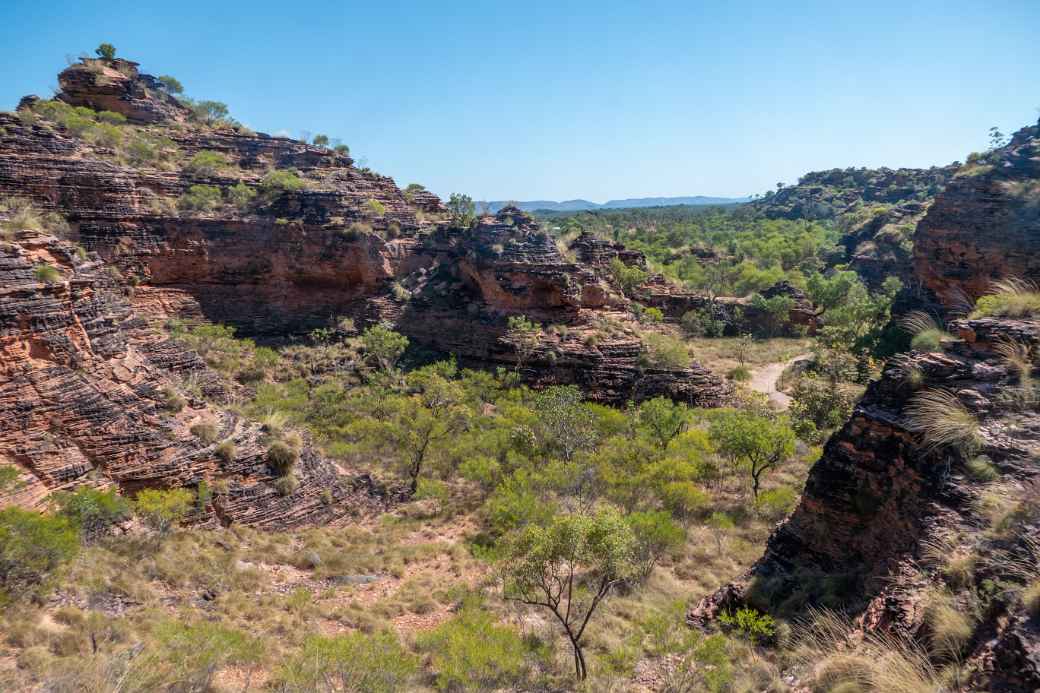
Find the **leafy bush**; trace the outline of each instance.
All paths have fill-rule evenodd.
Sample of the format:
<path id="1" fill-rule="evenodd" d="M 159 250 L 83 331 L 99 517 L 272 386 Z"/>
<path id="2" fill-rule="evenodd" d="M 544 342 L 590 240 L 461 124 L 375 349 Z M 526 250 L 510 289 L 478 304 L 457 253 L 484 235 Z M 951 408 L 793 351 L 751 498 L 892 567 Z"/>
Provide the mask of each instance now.
<path id="1" fill-rule="evenodd" d="M 144 523 L 161 535 L 168 533 L 172 527 L 184 519 L 192 509 L 195 501 L 195 494 L 186 489 L 178 488 L 169 490 L 153 489 L 146 489 L 139 492 L 134 499 L 134 510 Z"/>
<path id="2" fill-rule="evenodd" d="M 158 80 L 166 91 L 171 94 L 182 94 L 184 90 L 183 86 L 179 80 L 172 76 L 168 75 L 163 75 L 158 77 Z"/>
<path id="3" fill-rule="evenodd" d="M 34 267 L 33 273 L 36 279 L 47 284 L 53 284 L 62 280 L 62 274 L 58 269 L 48 264 L 41 264 Z"/>
<path id="4" fill-rule="evenodd" d="M 394 331 L 388 325 L 380 323 L 365 330 L 361 337 L 362 347 L 367 357 L 376 363 L 382 371 L 387 372 L 392 370 L 408 345 L 408 338 Z"/>
<path id="5" fill-rule="evenodd" d="M 756 327 L 756 332 L 767 337 L 774 337 L 783 333 L 790 320 L 790 312 L 795 304 L 793 297 L 779 294 L 768 299 L 757 293 L 752 296 L 750 307 L 761 317 L 761 321 Z"/>
<path id="6" fill-rule="evenodd" d="M 206 124 L 215 125 L 230 124 L 228 105 L 221 102 L 209 100 L 197 101 L 193 101 L 189 99 L 183 99 L 183 102 L 187 104 L 191 110 L 194 117 Z"/>
<path id="7" fill-rule="evenodd" d="M 111 43 L 101 43 L 95 50 L 95 54 L 102 59 L 110 62 L 114 60 L 116 53 L 116 49 Z"/>
<path id="8" fill-rule="evenodd" d="M 991 317 L 1012 317 L 1017 318 L 1032 317 L 1040 314 L 1040 291 L 1034 283 L 1025 280 L 1014 278 L 1008 278 L 995 283 L 990 293 L 979 298 L 972 313 L 970 318 Z"/>
<path id="9" fill-rule="evenodd" d="M 114 490 L 103 491 L 88 487 L 82 487 L 72 492 L 59 492 L 54 494 L 53 499 L 58 508 L 58 514 L 69 519 L 78 528 L 85 539 L 89 541 L 108 533 L 111 527 L 130 516 L 130 503 Z"/>
<path id="10" fill-rule="evenodd" d="M 325 691 L 329 692 L 350 691 L 380 693 L 393 693 L 407 689 L 418 671 L 418 659 L 402 647 L 396 635 L 390 631 L 372 635 L 353 633 L 331 637 L 309 636 L 300 651 L 290 657 L 274 677 L 281 689 L 292 691 Z"/>
<path id="11" fill-rule="evenodd" d="M 268 203 L 284 193 L 297 191 L 306 188 L 306 181 L 299 177 L 294 169 L 286 170 L 272 170 L 262 179 L 259 185 L 259 192 Z"/>
<path id="12" fill-rule="evenodd" d="M 617 285 L 626 296 L 631 296 L 635 289 L 646 281 L 649 276 L 648 272 L 639 267 L 627 265 L 616 257 L 611 260 L 609 267 L 610 274 Z"/>
<path id="13" fill-rule="evenodd" d="M 222 199 L 220 188 L 210 185 L 196 184 L 191 186 L 187 192 L 178 200 L 178 208 L 184 211 L 204 212 L 208 212 L 213 210 L 220 206 Z"/>
<path id="14" fill-rule="evenodd" d="M 300 482 L 297 476 L 290 470 L 273 481 L 272 484 L 277 492 L 282 496 L 289 496 L 299 488 Z"/>
<path id="15" fill-rule="evenodd" d="M 226 158 L 218 152 L 205 150 L 196 153 L 185 166 L 185 171 L 193 175 L 200 176 L 212 176 L 222 171 L 228 164 Z"/>
<path id="16" fill-rule="evenodd" d="M 783 518 L 793 510 L 798 501 L 799 495 L 794 489 L 785 486 L 767 490 L 760 493 L 754 505 L 757 511 L 770 520 L 775 521 Z"/>
<path id="17" fill-rule="evenodd" d="M 298 458 L 298 452 L 282 441 L 276 441 L 270 445 L 267 451 L 267 461 L 276 472 L 281 475 L 287 475 L 296 463 Z"/>
<path id="18" fill-rule="evenodd" d="M 824 432 L 841 426 L 850 417 L 855 401 L 852 391 L 844 385 L 811 375 L 806 375 L 797 381 L 791 393 L 790 415 L 792 420 L 792 426 L 800 438 L 809 442 L 821 442 Z"/>
<path id="19" fill-rule="evenodd" d="M 714 315 L 710 309 L 695 309 L 685 313 L 681 318 L 680 325 L 687 334 L 693 337 L 708 337 L 713 338 L 723 336 L 726 325 L 724 321 L 716 319 Z"/>
<path id="20" fill-rule="evenodd" d="M 632 530 L 635 539 L 634 557 L 638 564 L 639 575 L 644 579 L 648 577 L 661 556 L 682 546 L 686 537 L 685 531 L 671 519 L 669 513 L 660 511 L 638 511 L 630 514 L 624 519 Z"/>
<path id="21" fill-rule="evenodd" d="M 216 623 L 202 621 L 193 624 L 164 619 L 154 628 L 155 644 L 143 652 L 134 660 L 126 678 L 126 690 L 144 691 L 165 690 L 175 691 L 211 691 L 213 678 L 221 669 L 229 666 L 254 667 L 262 658 L 263 646 L 261 641 L 242 632 Z"/>
<path id="22" fill-rule="evenodd" d="M 127 118 L 121 113 L 109 111 L 101 111 L 96 115 L 98 121 L 114 125 L 121 125 L 127 123 Z"/>
<path id="23" fill-rule="evenodd" d="M 327 147 L 330 143 L 330 139 L 327 135 L 323 134 L 318 134 L 313 137 L 312 143 L 317 146 Z"/>
<path id="24" fill-rule="evenodd" d="M 724 612 L 719 615 L 719 620 L 723 625 L 734 629 L 740 634 L 753 642 L 767 641 L 774 637 L 776 630 L 775 620 L 767 614 L 763 614 L 752 608 L 740 608 L 735 613 Z"/>
<path id="25" fill-rule="evenodd" d="M 240 182 L 226 189 L 228 202 L 229 202 L 241 211 L 245 211 L 257 196 L 257 192 L 243 182 Z"/>
<path id="26" fill-rule="evenodd" d="M 457 615 L 428 633 L 420 634 L 417 639 L 417 647 L 428 654 L 435 674 L 437 687 L 442 690 L 486 690 L 502 687 L 508 688 L 519 679 L 525 668 L 524 658 L 525 646 L 520 636 L 511 628 L 495 624 L 492 616 L 473 603 L 467 603 Z"/>
<path id="27" fill-rule="evenodd" d="M 14 507 L 0 509 L 0 602 L 41 594 L 49 584 L 49 580 L 60 565 L 72 558 L 79 550 L 79 541 L 76 529 L 68 518 L 47 516 L 43 514 Z"/>
<path id="28" fill-rule="evenodd" d="M 371 216 L 378 218 L 383 217 L 386 213 L 386 208 L 384 204 L 375 199 L 369 199 L 366 203 L 367 210 Z"/>
<path id="29" fill-rule="evenodd" d="M 642 339 L 646 349 L 641 355 L 640 359 L 644 366 L 663 369 L 684 369 L 689 367 L 691 359 L 687 347 L 683 341 L 670 335 L 648 332 L 643 335 Z"/>

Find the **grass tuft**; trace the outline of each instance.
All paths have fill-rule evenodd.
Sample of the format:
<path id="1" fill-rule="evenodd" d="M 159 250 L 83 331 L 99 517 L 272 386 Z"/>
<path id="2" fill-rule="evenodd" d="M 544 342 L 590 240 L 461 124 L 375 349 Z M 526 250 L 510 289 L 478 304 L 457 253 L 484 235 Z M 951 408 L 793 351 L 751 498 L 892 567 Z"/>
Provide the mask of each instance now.
<path id="1" fill-rule="evenodd" d="M 931 389 L 917 394 L 906 409 L 909 429 L 920 434 L 923 447 L 928 451 L 944 448 L 951 448 L 967 454 L 981 445 L 980 424 L 978 420 L 953 393 L 943 389 Z"/>
<path id="2" fill-rule="evenodd" d="M 1022 318 L 1040 315 L 1040 290 L 1034 282 L 1016 277 L 1009 277 L 1002 280 L 994 282 L 989 293 L 979 298 L 970 316 L 971 318 L 990 317 L 1001 317 Z"/>

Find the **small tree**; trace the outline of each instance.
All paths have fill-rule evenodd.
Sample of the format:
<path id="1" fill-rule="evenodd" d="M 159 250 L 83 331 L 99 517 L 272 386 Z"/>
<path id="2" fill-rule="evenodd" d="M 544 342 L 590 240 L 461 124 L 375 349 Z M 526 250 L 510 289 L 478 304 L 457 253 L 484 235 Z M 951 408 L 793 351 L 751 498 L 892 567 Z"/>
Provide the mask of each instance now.
<path id="1" fill-rule="evenodd" d="M 329 146 L 330 140 L 329 136 L 324 134 L 318 134 L 313 137 L 312 143 L 317 146 L 321 146 L 325 147 Z"/>
<path id="2" fill-rule="evenodd" d="M 165 75 L 158 77 L 158 80 L 166 91 L 171 94 L 183 94 L 184 88 L 180 81 L 174 77 L 169 75 Z"/>
<path id="3" fill-rule="evenodd" d="M 116 49 L 111 43 L 101 43 L 95 50 L 96 55 L 103 60 L 110 62 L 114 60 L 116 53 Z"/>
<path id="4" fill-rule="evenodd" d="M 451 216 L 451 220 L 454 225 L 460 227 L 468 227 L 472 225 L 475 220 L 475 205 L 471 197 L 467 195 L 456 193 L 451 193 L 447 207 Z"/>
<path id="5" fill-rule="evenodd" d="M 785 421 L 758 415 L 744 411 L 731 410 L 717 413 L 709 428 L 710 436 L 721 454 L 729 459 L 737 466 L 743 466 L 751 478 L 753 495 L 757 499 L 763 475 L 794 454 L 795 434 Z"/>
<path id="6" fill-rule="evenodd" d="M 79 527 L 81 534 L 87 542 L 107 534 L 112 526 L 130 516 L 130 504 L 114 490 L 103 491 L 88 487 L 83 487 L 71 492 L 59 492 L 53 495 L 53 499 L 58 508 L 59 514 L 67 518 Z"/>
<path id="7" fill-rule="evenodd" d="M 675 403 L 666 397 L 656 397 L 641 404 L 638 409 L 638 425 L 661 449 L 665 449 L 671 440 L 680 434 L 685 428 L 689 419 L 689 411 L 683 403 Z"/>
<path id="8" fill-rule="evenodd" d="M 500 338 L 502 342 L 508 344 L 515 350 L 517 357 L 515 372 L 519 373 L 522 369 L 524 364 L 535 354 L 540 344 L 542 333 L 541 327 L 524 316 L 520 315 L 508 317 L 508 328 L 506 334 Z"/>
<path id="9" fill-rule="evenodd" d="M 80 547 L 76 529 L 66 517 L 54 517 L 13 507 L 0 510 L 0 602 L 40 593 L 50 577 L 60 565 L 74 556 Z"/>
<path id="10" fill-rule="evenodd" d="M 196 499 L 195 494 L 189 490 L 181 488 L 167 490 L 153 489 L 141 490 L 134 499 L 134 509 L 144 522 L 161 536 L 165 536 L 172 528 L 176 524 L 185 518 L 192 509 Z"/>
<path id="11" fill-rule="evenodd" d="M 638 576 L 644 580 L 648 578 L 659 558 L 667 553 L 675 550 L 683 544 L 686 536 L 684 529 L 672 520 L 669 513 L 664 511 L 641 511 L 631 513 L 625 518 L 635 537 L 634 556 L 638 566 Z"/>
<path id="12" fill-rule="evenodd" d="M 408 338 L 392 330 L 389 325 L 381 323 L 367 329 L 361 336 L 362 347 L 367 357 L 375 362 L 380 370 L 387 373 L 391 372 L 399 359 L 406 349 L 409 342 Z"/>
<path id="13" fill-rule="evenodd" d="M 605 508 L 594 515 L 567 514 L 554 517 L 548 526 L 530 525 L 516 535 L 510 543 L 503 563 L 504 591 L 506 598 L 526 604 L 548 609 L 559 623 L 572 647 L 576 677 L 584 681 L 588 672 L 581 642 L 593 614 L 615 586 L 632 576 L 636 571 L 634 559 L 635 535 L 616 510 Z"/>

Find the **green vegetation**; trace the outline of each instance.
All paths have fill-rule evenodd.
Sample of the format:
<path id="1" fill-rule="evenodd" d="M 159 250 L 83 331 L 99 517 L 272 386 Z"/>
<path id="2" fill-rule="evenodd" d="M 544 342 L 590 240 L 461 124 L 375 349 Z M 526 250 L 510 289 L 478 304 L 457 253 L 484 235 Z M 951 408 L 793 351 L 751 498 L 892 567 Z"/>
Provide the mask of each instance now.
<path id="1" fill-rule="evenodd" d="M 114 60 L 116 55 L 116 49 L 111 43 L 101 43 L 95 50 L 96 55 L 103 60 L 110 62 Z"/>
<path id="2" fill-rule="evenodd" d="M 298 176 L 298 172 L 293 169 L 286 170 L 272 170 L 262 179 L 259 185 L 259 193 L 266 203 L 270 203 L 283 194 L 300 190 L 306 188 L 306 181 Z"/>
<path id="3" fill-rule="evenodd" d="M 34 267 L 33 274 L 37 280 L 47 284 L 52 284 L 60 282 L 63 278 L 61 272 L 53 266 L 48 264 L 40 264 Z"/>
<path id="4" fill-rule="evenodd" d="M 190 491 L 178 488 L 169 490 L 147 489 L 140 491 L 134 499 L 134 512 L 152 529 L 160 536 L 168 534 L 170 530 L 186 517 L 194 505 L 195 495 Z"/>
<path id="5" fill-rule="evenodd" d="M 683 369 L 689 367 L 691 359 L 687 346 L 682 340 L 671 335 L 652 332 L 646 332 L 642 337 L 645 348 L 642 358 L 642 362 L 646 367 L 665 369 Z"/>
<path id="6" fill-rule="evenodd" d="M 438 689 L 447 691 L 458 690 L 491 690 L 515 680 L 524 668 L 525 646 L 519 635 L 511 628 L 497 625 L 489 614 L 472 601 L 465 604 L 459 614 L 430 632 L 419 637 L 417 643 L 419 650 L 429 653 Z"/>
<path id="7" fill-rule="evenodd" d="M 334 637 L 308 636 L 299 653 L 289 658 L 277 673 L 276 678 L 281 689 L 295 691 L 370 691 L 374 693 L 392 693 L 406 689 L 418 672 L 417 658 L 404 649 L 394 634 L 386 632 L 372 635 L 353 633 Z M 455 673 L 446 675 L 445 680 L 453 680 Z"/>
<path id="8" fill-rule="evenodd" d="M 221 205 L 223 201 L 221 189 L 215 186 L 199 184 L 194 184 L 188 190 L 178 201 L 178 208 L 184 211 L 205 213 L 213 211 Z"/>
<path id="9" fill-rule="evenodd" d="M 944 448 L 956 450 L 963 454 L 969 454 L 980 445 L 980 422 L 952 392 L 942 389 L 932 389 L 916 394 L 905 411 L 910 428 L 920 435 L 924 448 L 929 451 Z"/>
<path id="10" fill-rule="evenodd" d="M 0 509 L 0 605 L 8 601 L 40 595 L 49 587 L 56 570 L 75 555 L 80 546 L 75 526 L 66 517 L 50 517 L 43 514 L 12 507 Z"/>
<path id="11" fill-rule="evenodd" d="M 460 228 L 467 228 L 473 225 L 476 220 L 475 205 L 472 199 L 467 195 L 456 193 L 452 193 L 447 204 L 452 224 Z"/>
<path id="12" fill-rule="evenodd" d="M 65 236 L 69 230 L 68 224 L 62 216 L 53 212 L 41 212 L 30 201 L 19 198 L 0 198 L 0 240 L 8 240 L 16 233 L 23 230 L 28 230 L 51 234 L 61 237 Z"/>
<path id="13" fill-rule="evenodd" d="M 1040 290 L 1031 282 L 1016 278 L 1008 278 L 994 283 L 990 293 L 979 298 L 970 317 L 974 318 L 989 317 L 1000 317 L 1025 318 L 1040 315 Z"/>
<path id="14" fill-rule="evenodd" d="M 114 525 L 128 518 L 131 513 L 130 504 L 114 490 L 103 491 L 88 487 L 82 487 L 74 491 L 55 493 L 52 497 L 59 515 L 65 517 L 79 529 L 85 541 L 95 540 L 108 533 Z"/>
<path id="15" fill-rule="evenodd" d="M 184 88 L 180 81 L 174 77 L 169 75 L 162 75 L 157 78 L 159 82 L 163 85 L 163 87 L 169 94 L 176 95 L 184 93 Z"/>
<path id="16" fill-rule="evenodd" d="M 229 165 L 224 155 L 214 151 L 203 150 L 195 154 L 185 166 L 184 171 L 195 176 L 210 177 L 219 173 Z"/>

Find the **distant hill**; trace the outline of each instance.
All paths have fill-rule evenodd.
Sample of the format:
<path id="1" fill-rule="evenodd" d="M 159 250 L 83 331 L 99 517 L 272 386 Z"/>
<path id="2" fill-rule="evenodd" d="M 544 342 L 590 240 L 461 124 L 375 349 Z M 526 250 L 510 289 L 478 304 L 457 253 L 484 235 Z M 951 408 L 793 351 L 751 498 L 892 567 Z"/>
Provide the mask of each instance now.
<path id="1" fill-rule="evenodd" d="M 563 212 L 581 211 L 601 209 L 615 209 L 649 207 L 681 205 L 699 206 L 714 205 L 736 204 L 748 202 L 750 197 L 733 198 L 698 196 L 688 196 L 686 197 L 666 197 L 634 198 L 614 200 L 601 204 L 582 199 L 570 200 L 559 202 L 546 200 L 522 201 L 514 203 L 523 211 L 537 211 L 541 210 Z M 507 201 L 478 202 L 478 207 L 486 204 L 491 212 L 496 212 L 507 204 Z"/>

